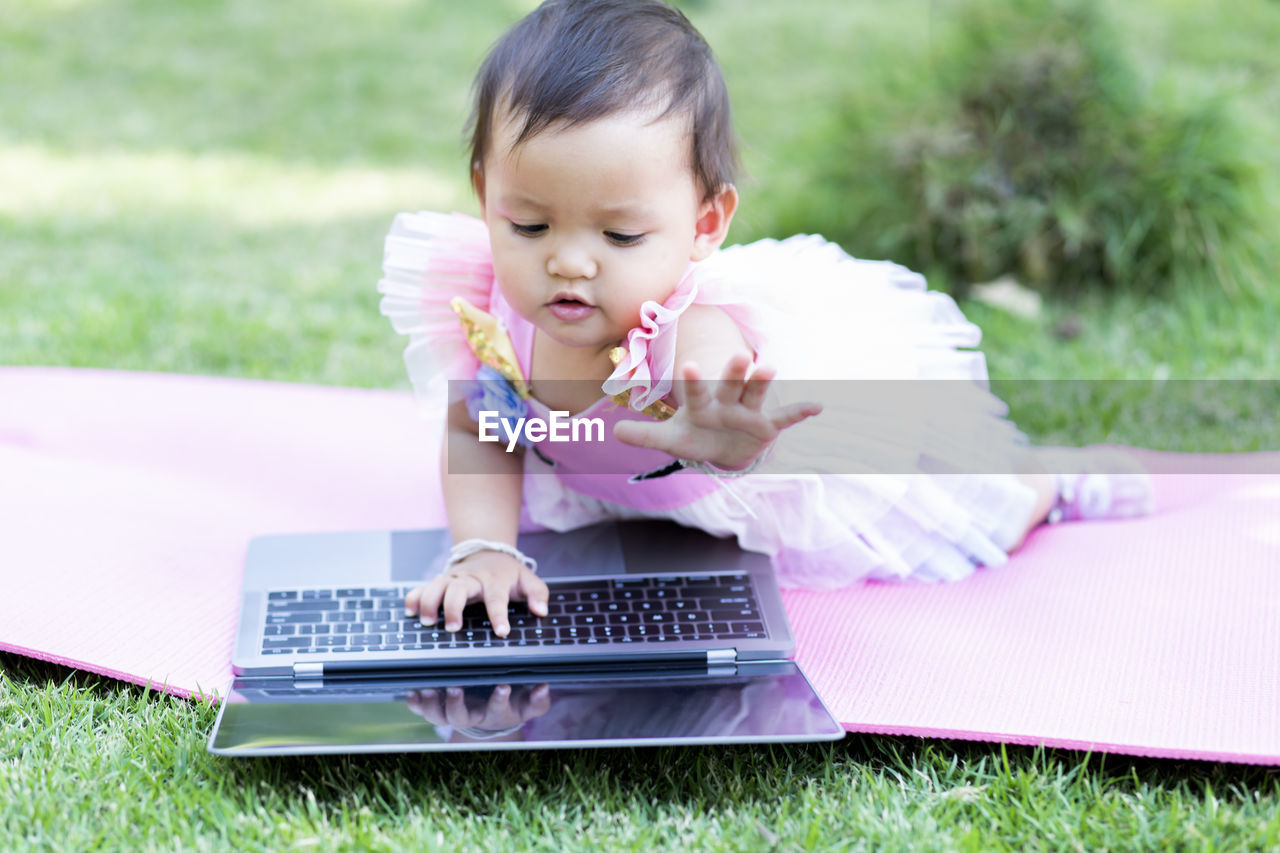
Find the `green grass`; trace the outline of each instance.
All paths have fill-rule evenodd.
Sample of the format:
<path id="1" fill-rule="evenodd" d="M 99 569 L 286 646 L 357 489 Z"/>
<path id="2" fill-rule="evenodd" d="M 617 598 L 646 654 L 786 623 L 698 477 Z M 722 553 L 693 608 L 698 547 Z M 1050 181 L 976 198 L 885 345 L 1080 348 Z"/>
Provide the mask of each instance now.
<path id="1" fill-rule="evenodd" d="M 85 850 L 99 844 L 144 849 L 476 849 L 631 849 L 709 847 L 739 850 L 890 849 L 951 850 L 1089 849 L 1268 849 L 1280 844 L 1280 775 L 1273 769 L 1192 762 L 1159 761 L 1022 747 L 854 735 L 835 745 L 549 752 L 542 753 L 225 760 L 204 753 L 202 737 L 213 721 L 214 708 L 0 656 L 10 675 L 0 680 L 0 826 L 7 846 Z"/>
<path id="2" fill-rule="evenodd" d="M 453 4 L 382 0 L 259 3 L 248 0 L 0 0 L 0 364 L 80 365 L 405 389 L 397 339 L 375 307 L 382 237 L 394 211 L 411 208 L 475 210 L 466 186 L 461 134 L 470 77 L 485 48 L 531 1 Z M 437 848 L 717 846 L 736 849 L 1275 848 L 1280 842 L 1280 778 L 1275 770 L 903 738 L 852 736 L 836 746 L 241 761 L 220 760 L 203 752 L 214 709 L 9 655 L 0 655 L 0 848 Z M 1125 296 L 1052 303 L 1038 320 L 1023 320 L 973 302 L 963 307 L 985 331 L 984 349 L 1021 425 L 1040 438 L 1127 441 L 1155 446 L 1277 447 L 1270 386 L 1235 384 L 1225 407 L 1193 408 L 1180 420 L 1154 426 L 1139 407 L 1155 378 L 1266 380 L 1280 376 L 1280 352 L 1275 345 L 1280 288 L 1261 280 L 1253 298 L 1229 300 L 1213 282 L 1186 285 L 1158 301 Z M 917 0 L 888 14 L 875 4 L 706 0 L 683 4 L 723 58 L 750 172 L 733 240 L 770 235 L 773 205 L 808 191 L 805 161 L 793 149 L 826 121 L 828 98 L 870 62 L 900 64 L 884 73 L 911 75 L 949 4 Z M 1248 3 L 1228 15 L 1182 0 L 1111 4 L 1145 79 L 1227 96 L 1268 158 L 1263 193 L 1280 213 L 1279 6 Z M 1133 380 L 1082 412 L 1071 395 L 1045 395 L 1046 384 L 1007 381 L 1054 378 Z"/>

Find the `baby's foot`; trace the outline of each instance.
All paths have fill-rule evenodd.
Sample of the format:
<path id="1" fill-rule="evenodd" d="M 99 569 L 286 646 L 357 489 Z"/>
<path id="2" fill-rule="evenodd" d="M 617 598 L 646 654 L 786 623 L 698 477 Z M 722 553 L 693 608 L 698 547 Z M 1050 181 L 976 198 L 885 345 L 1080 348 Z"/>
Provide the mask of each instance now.
<path id="1" fill-rule="evenodd" d="M 1126 518 L 1150 514 L 1154 507 L 1152 485 L 1148 474 L 1134 457 L 1120 450 L 1102 447 L 1080 448 L 1045 448 L 1038 452 L 1038 460 L 1054 477 L 1057 484 L 1057 498 L 1047 517 L 1048 522 Z"/>

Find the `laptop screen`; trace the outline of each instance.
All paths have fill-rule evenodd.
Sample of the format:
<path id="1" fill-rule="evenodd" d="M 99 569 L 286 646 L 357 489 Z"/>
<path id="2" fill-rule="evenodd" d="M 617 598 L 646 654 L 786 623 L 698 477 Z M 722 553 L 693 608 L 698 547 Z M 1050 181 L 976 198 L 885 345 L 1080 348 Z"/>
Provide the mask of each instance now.
<path id="1" fill-rule="evenodd" d="M 581 672 L 487 676 L 343 680 L 312 686 L 255 680 L 237 680 L 224 703 L 209 747 L 216 753 L 231 755 L 473 750 L 833 740 L 845 733 L 822 704 L 799 669 L 789 661 L 687 671 Z"/>

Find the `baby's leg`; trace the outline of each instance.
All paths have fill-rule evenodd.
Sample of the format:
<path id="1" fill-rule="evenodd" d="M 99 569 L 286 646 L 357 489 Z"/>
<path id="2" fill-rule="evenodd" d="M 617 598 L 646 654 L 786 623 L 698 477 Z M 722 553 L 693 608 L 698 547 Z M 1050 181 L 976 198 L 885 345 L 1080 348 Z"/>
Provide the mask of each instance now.
<path id="1" fill-rule="evenodd" d="M 1060 446 L 1030 449 L 1019 465 L 1018 479 L 1034 491 L 1036 498 L 1031 514 L 1009 550 L 1018 547 L 1032 529 L 1044 522 L 1127 518 L 1149 514 L 1153 511 L 1153 493 L 1149 476 L 1135 458 L 1123 451 L 1102 447 L 1068 448 Z"/>

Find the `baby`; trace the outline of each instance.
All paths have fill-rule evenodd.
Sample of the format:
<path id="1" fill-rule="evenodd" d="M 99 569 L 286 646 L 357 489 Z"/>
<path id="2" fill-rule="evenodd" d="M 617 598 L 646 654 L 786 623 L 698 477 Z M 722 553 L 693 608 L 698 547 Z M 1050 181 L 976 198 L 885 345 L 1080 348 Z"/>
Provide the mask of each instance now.
<path id="1" fill-rule="evenodd" d="M 958 578 L 980 565 L 999 565 L 1033 527 L 1047 519 L 1126 516 L 1150 511 L 1150 484 L 1128 460 L 1033 453 L 984 386 L 985 364 L 976 352 L 977 334 L 946 295 L 928 292 L 919 277 L 891 263 L 856 261 L 817 236 L 720 250 L 740 201 L 734 185 L 736 158 L 727 91 L 707 44 L 680 12 L 656 0 L 548 0 L 506 34 L 480 69 L 472 121 L 471 176 L 483 220 L 425 213 L 399 216 L 388 239 L 383 311 L 413 339 L 405 356 L 417 387 L 438 396 L 442 380 L 480 380 L 507 390 L 518 415 L 566 413 L 607 423 L 605 439 L 512 448 L 478 439 L 476 395 L 451 384 L 442 483 L 454 547 L 443 573 L 408 593 L 405 613 L 456 631 L 466 604 L 483 600 L 496 634 L 507 635 L 509 601 L 523 598 L 534 615 L 546 615 L 548 589 L 515 544 L 521 524 L 562 530 L 608 518 L 666 517 L 771 554 L 785 582 L 832 586 L 867 577 Z M 816 402 L 776 404 L 770 391 L 776 374 L 784 379 L 923 378 L 963 380 L 956 423 L 972 423 L 1008 465 L 1008 472 L 954 474 L 923 432 L 916 469 L 850 477 L 848 460 L 859 455 L 859 438 L 789 439 L 826 417 Z M 831 473 L 785 468 L 799 444 L 812 462 L 818 445 Z"/>

